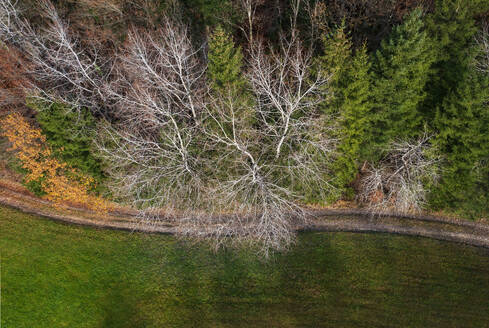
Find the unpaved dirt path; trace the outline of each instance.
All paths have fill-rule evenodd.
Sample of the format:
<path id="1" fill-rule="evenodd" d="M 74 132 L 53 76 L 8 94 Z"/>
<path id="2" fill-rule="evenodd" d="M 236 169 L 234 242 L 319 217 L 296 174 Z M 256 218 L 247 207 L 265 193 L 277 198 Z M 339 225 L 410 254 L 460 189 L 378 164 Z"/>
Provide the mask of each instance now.
<path id="1" fill-rule="evenodd" d="M 425 215 L 421 216 L 405 215 L 393 213 L 373 214 L 360 209 L 322 209 L 313 211 L 312 219 L 306 224 L 298 225 L 294 228 L 298 231 L 353 232 L 378 232 L 425 237 L 461 243 L 481 247 L 489 248 L 489 224 L 482 222 L 478 222 Z M 89 226 L 97 228 L 158 233 L 173 234 L 177 232 L 177 226 L 175 222 L 168 222 L 164 220 L 151 225 L 143 224 L 137 217 L 136 211 L 128 209 L 120 209 L 103 215 L 82 209 L 70 207 L 61 209 L 52 207 L 51 203 L 40 198 L 36 197 L 19 187 L 0 181 L 0 204 L 18 209 L 24 212 L 37 215 L 65 223 Z"/>

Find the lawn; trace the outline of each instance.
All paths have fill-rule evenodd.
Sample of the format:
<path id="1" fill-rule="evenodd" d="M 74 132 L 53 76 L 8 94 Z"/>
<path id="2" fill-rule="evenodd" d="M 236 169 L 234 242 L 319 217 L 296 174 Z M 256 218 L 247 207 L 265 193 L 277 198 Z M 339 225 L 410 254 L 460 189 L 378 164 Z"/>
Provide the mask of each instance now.
<path id="1" fill-rule="evenodd" d="M 297 244 L 289 253 L 275 256 L 268 262 L 259 261 L 250 251 L 222 250 L 216 254 L 201 245 L 195 245 L 164 235 L 153 235 L 96 229 L 62 224 L 29 215 L 0 206 L 1 285 L 1 328 L 42 327 L 329 327 L 489 327 L 489 254 L 487 250 L 428 239 L 381 234 L 315 233 L 302 234 Z"/>

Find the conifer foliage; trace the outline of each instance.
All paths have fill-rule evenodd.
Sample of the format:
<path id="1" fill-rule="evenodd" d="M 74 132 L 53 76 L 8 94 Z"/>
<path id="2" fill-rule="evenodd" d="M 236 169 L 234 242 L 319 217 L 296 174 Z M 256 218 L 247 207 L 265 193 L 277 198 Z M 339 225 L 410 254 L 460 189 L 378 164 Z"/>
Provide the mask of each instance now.
<path id="1" fill-rule="evenodd" d="M 479 50 L 474 42 L 474 37 L 477 31 L 475 24 L 473 8 L 476 2 L 470 5 L 461 0 L 437 1 L 436 11 L 429 17 L 429 30 L 437 50 L 433 74 L 430 79 L 428 91 L 430 96 L 425 103 L 424 112 L 430 119 L 430 123 L 438 136 L 435 141 L 445 157 L 446 161 L 440 186 L 436 190 L 432 202 L 438 207 L 448 206 L 454 208 L 463 208 L 467 211 L 475 213 L 489 209 L 487 194 L 487 180 L 482 177 L 487 170 L 487 159 L 489 155 L 489 136 L 488 132 L 489 120 L 489 78 L 476 69 L 475 60 Z"/>
<path id="2" fill-rule="evenodd" d="M 369 143 L 371 136 L 370 121 L 369 116 L 372 109 L 371 92 L 372 86 L 369 57 L 365 46 L 359 49 L 353 55 L 352 43 L 345 31 L 344 26 L 340 26 L 332 35 L 323 39 L 323 53 L 318 60 L 318 65 L 331 75 L 330 87 L 332 91 L 331 97 L 323 103 L 323 110 L 327 113 L 333 114 L 337 119 L 338 128 L 337 136 L 340 141 L 338 148 L 338 155 L 333 165 L 333 171 L 335 176 L 334 183 L 340 192 L 353 181 L 358 171 L 358 167 L 365 154 L 365 148 Z"/>
<path id="3" fill-rule="evenodd" d="M 235 47 L 232 37 L 229 33 L 225 31 L 223 27 L 220 24 L 211 35 L 209 42 L 208 65 L 208 76 L 211 82 L 211 88 L 217 92 L 224 92 L 226 89 L 232 92 L 236 93 L 244 91 L 244 80 L 242 77 L 241 72 L 243 64 L 243 55 L 240 47 Z"/>
<path id="4" fill-rule="evenodd" d="M 210 36 L 209 41 L 207 76 L 209 81 L 210 95 L 215 105 L 226 108 L 226 112 L 230 113 L 232 107 L 232 111 L 239 115 L 243 124 L 251 123 L 253 115 L 250 109 L 251 101 L 251 96 L 248 91 L 249 87 L 242 71 L 243 67 L 243 55 L 240 47 L 235 46 L 231 34 L 225 31 L 223 27 L 219 25 Z"/>
<path id="5" fill-rule="evenodd" d="M 93 140 L 95 133 L 95 120 L 89 111 L 85 107 L 78 112 L 71 111 L 69 107 L 60 103 L 50 103 L 30 101 L 29 106 L 38 111 L 36 118 L 48 143 L 55 151 L 58 157 L 71 166 L 91 176 L 100 183 L 103 175 L 99 160 L 94 157 L 93 144 Z"/>
<path id="6" fill-rule="evenodd" d="M 382 42 L 381 47 L 376 53 L 373 69 L 375 73 L 375 84 L 374 97 L 375 106 L 373 118 L 377 144 L 382 145 L 394 138 L 409 138 L 414 137 L 422 133 L 422 116 L 420 112 L 420 106 L 426 97 L 425 86 L 428 80 L 434 55 L 432 42 L 424 26 L 422 9 L 416 9 L 409 16 L 403 24 L 394 28 L 388 40 Z"/>
<path id="7" fill-rule="evenodd" d="M 359 166 L 368 154 L 367 149 L 371 146 L 372 136 L 371 118 L 372 104 L 371 92 L 372 86 L 371 75 L 369 71 L 370 67 L 365 45 L 351 58 L 351 62 L 347 71 L 344 76 L 344 85 L 342 93 L 341 110 L 338 118 L 340 142 L 338 149 L 339 156 L 336 161 L 333 170 L 336 174 L 337 185 L 340 187 L 351 183 L 354 179 L 358 172 Z"/>

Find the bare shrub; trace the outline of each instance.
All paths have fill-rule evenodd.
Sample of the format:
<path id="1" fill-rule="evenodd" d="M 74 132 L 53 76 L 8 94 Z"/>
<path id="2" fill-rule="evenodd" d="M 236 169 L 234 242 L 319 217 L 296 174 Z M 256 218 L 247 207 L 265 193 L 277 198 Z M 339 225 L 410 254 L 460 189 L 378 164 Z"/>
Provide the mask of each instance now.
<path id="1" fill-rule="evenodd" d="M 377 166 L 370 166 L 367 170 L 367 174 L 362 178 L 359 196 L 360 201 L 366 204 L 372 210 L 384 212 L 388 210 L 402 213 L 417 212 L 421 211 L 425 204 L 429 186 L 437 182 L 439 175 L 439 166 L 440 158 L 436 153 L 434 146 L 430 142 L 430 137 L 426 134 L 416 140 L 392 142 L 387 151 L 387 155 L 380 162 Z"/>

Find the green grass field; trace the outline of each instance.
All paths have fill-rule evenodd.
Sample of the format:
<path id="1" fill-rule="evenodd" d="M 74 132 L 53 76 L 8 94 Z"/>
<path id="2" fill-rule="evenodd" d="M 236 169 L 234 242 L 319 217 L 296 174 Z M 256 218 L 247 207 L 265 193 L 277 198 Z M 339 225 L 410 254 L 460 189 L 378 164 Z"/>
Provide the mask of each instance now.
<path id="1" fill-rule="evenodd" d="M 278 255 L 266 263 L 255 258 L 250 251 L 220 251 L 217 255 L 203 246 L 191 246 L 170 236 L 122 232 L 65 225 L 0 207 L 0 240 L 2 263 L 1 328 L 62 327 L 489 327 L 489 251 L 427 239 L 380 234 L 314 233 L 300 235 L 298 244 L 287 255 Z"/>

